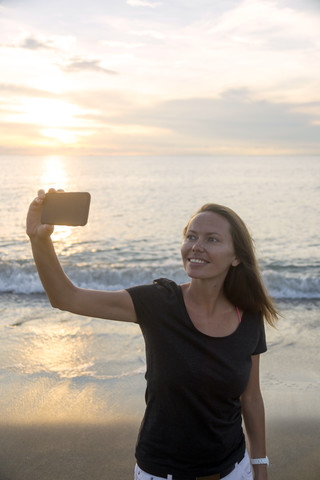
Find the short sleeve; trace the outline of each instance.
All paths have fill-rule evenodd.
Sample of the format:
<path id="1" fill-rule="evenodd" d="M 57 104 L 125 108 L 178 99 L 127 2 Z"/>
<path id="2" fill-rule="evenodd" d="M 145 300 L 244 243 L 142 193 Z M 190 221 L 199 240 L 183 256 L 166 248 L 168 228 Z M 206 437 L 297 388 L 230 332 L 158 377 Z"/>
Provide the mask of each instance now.
<path id="1" fill-rule="evenodd" d="M 151 285 L 144 285 L 132 287 L 127 289 L 127 290 L 130 295 L 132 299 L 137 317 L 137 323 L 139 324 L 143 323 L 147 320 L 150 315 L 150 304 L 152 304 L 152 300 L 155 293 L 155 289 L 154 285 L 150 284 Z"/>
<path id="2" fill-rule="evenodd" d="M 262 318 L 262 316 L 261 315 L 259 321 L 258 319 L 258 323 L 257 342 L 256 347 L 252 355 L 257 355 L 263 353 L 267 351 L 266 337 L 265 330 L 264 322 Z"/>
<path id="3" fill-rule="evenodd" d="M 127 290 L 132 299 L 137 317 L 137 321 L 141 326 L 146 324 L 151 325 L 158 322 L 161 318 L 162 322 L 165 317 L 170 318 L 174 315 L 178 307 L 177 296 L 177 290 L 178 288 L 175 282 L 164 278 L 154 280 L 152 284 L 142 285 L 129 288 Z"/>

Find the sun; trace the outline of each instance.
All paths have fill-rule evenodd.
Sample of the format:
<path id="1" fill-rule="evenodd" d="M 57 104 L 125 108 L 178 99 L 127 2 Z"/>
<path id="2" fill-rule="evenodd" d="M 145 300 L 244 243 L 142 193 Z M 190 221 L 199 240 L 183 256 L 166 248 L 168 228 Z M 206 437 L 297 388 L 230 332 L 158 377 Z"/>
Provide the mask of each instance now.
<path id="1" fill-rule="evenodd" d="M 43 136 L 55 139 L 65 144 L 75 143 L 76 142 L 78 138 L 76 133 L 72 131 L 66 129 L 56 128 L 50 128 L 48 129 L 42 129 L 41 132 Z"/>
<path id="2" fill-rule="evenodd" d="M 45 126 L 43 127 L 70 126 L 74 126 L 76 122 L 75 116 L 81 112 L 80 108 L 75 105 L 56 99 L 24 99 L 24 111 L 28 118 L 29 122 L 35 123 Z"/>
<path id="3" fill-rule="evenodd" d="M 76 105 L 57 99 L 34 99 L 25 99 L 22 106 L 24 120 L 28 123 L 32 123 L 40 126 L 42 135 L 51 139 L 54 139 L 62 143 L 74 143 L 77 141 L 79 132 L 75 131 L 81 126 L 81 120 L 78 115 L 85 113 Z"/>

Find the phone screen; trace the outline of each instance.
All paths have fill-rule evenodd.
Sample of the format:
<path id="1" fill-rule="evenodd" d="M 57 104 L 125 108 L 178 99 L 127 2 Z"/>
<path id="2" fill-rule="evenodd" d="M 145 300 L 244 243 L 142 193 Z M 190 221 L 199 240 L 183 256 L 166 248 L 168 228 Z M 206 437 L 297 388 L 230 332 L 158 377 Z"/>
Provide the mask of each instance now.
<path id="1" fill-rule="evenodd" d="M 78 226 L 82 226 L 86 224 L 88 219 L 89 209 L 91 197 L 88 192 L 56 192 L 52 193 L 47 193 L 44 200 L 41 218 L 41 223 L 45 224 L 56 225 Z"/>

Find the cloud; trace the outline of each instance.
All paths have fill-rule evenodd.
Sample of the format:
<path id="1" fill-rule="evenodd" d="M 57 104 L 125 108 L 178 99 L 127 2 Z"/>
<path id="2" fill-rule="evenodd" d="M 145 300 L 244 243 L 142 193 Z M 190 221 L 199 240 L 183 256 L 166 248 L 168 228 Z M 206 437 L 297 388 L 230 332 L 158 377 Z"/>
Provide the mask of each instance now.
<path id="1" fill-rule="evenodd" d="M 107 74 L 110 75 L 117 75 L 118 73 L 116 71 L 104 68 L 99 60 L 93 59 L 88 59 L 81 57 L 73 57 L 65 64 L 59 65 L 62 70 L 68 73 L 76 73 L 84 71 L 89 71 Z"/>
<path id="2" fill-rule="evenodd" d="M 165 125 L 177 132 L 201 138 L 238 141 L 240 145 L 246 142 L 265 144 L 273 142 L 283 146 L 296 145 L 300 143 L 309 142 L 317 145 L 320 151 L 320 128 L 312 127 L 312 117 L 303 112 L 294 111 L 296 105 L 292 104 L 273 103 L 262 100 L 255 100 L 250 98 L 250 92 L 243 90 L 232 90 L 224 92 L 219 99 L 199 98 L 166 102 L 159 106 L 155 113 L 153 121 L 159 126 Z"/>
<path id="3" fill-rule="evenodd" d="M 66 50 L 70 49 L 75 40 L 74 36 L 68 35 L 53 35 L 48 38 L 41 35 L 29 34 L 24 34 L 22 35 L 18 35 L 16 39 L 11 41 L 10 43 L 0 43 L 1 47 L 13 49 L 20 49 L 34 51 L 34 52 L 38 51 L 47 50 L 55 52 L 59 52 L 61 50 Z M 4 34 L 2 38 L 6 38 L 8 35 Z M 1 21 L 0 26 L 1 27 Z"/>
<path id="4" fill-rule="evenodd" d="M 56 50 L 53 40 L 47 40 L 43 38 L 32 35 L 29 35 L 18 40 L 14 43 L 2 43 L 0 46 L 8 48 L 14 48 L 30 50 Z"/>
<path id="5" fill-rule="evenodd" d="M 283 47 L 291 49 L 291 41 L 294 46 L 300 45 L 302 49 L 305 42 L 317 43 L 319 27 L 319 18 L 313 16 L 308 12 L 303 12 L 295 10 L 285 3 L 267 0 L 242 0 L 237 7 L 223 14 L 220 18 L 216 25 L 212 26 L 212 34 L 216 34 L 232 40 L 243 42 L 249 44 L 260 49 L 265 49 L 269 48 L 277 50 L 277 39 L 279 48 L 284 40 Z"/>
<path id="6" fill-rule="evenodd" d="M 81 131 L 78 143 L 71 148 L 105 155 L 112 144 L 113 153 L 123 154 L 135 152 L 137 154 L 188 154 L 316 154 L 320 154 L 320 102 L 290 103 L 274 102 L 256 98 L 254 91 L 247 89 L 232 89 L 224 91 L 218 98 L 200 97 L 167 100 L 149 105 L 137 103 L 136 99 L 119 91 L 95 90 L 76 92 L 67 92 L 54 98 L 63 101 L 69 99 L 80 111 L 74 115 L 75 127 L 69 127 L 71 133 Z M 42 135 L 40 126 L 19 122 L 4 122 L 1 127 L 3 145 L 8 145 L 18 139 L 30 148 L 45 148 L 45 144 L 40 142 Z M 0 92 L 6 95 L 40 97 L 48 96 L 47 92 L 18 85 L 0 84 Z"/>
<path id="7" fill-rule="evenodd" d="M 172 3 L 161 0 L 129 0 L 122 2 L 95 0 L 89 4 L 83 0 L 57 3 L 28 0 L 28 8 L 19 0 L 9 0 L 0 23 L 0 42 L 12 44 L 1 50 L 0 67 L 0 98 L 3 120 L 22 119 L 18 115 L 29 99 L 51 97 L 46 88 L 57 99 L 83 107 L 80 120 L 92 135 L 87 137 L 87 147 L 94 149 L 97 139 L 101 153 L 110 141 L 115 151 L 125 146 L 128 151 L 177 152 L 245 152 L 250 150 L 284 152 L 320 152 L 319 35 L 319 0 L 198 0 L 176 0 Z"/>
<path id="8" fill-rule="evenodd" d="M 248 90 L 231 90 L 225 92 L 218 98 L 206 98 L 180 99 L 163 102 L 148 108 L 134 108 L 130 106 L 126 114 L 122 111 L 121 116 L 105 115 L 101 114 L 98 120 L 102 123 L 113 126 L 122 125 L 135 126 L 137 132 L 147 127 L 155 130 L 159 141 L 159 132 L 162 132 L 161 141 L 163 149 L 166 145 L 181 152 L 185 150 L 204 152 L 245 153 L 259 152 L 313 154 L 320 154 L 320 125 L 316 122 L 320 119 L 319 102 L 305 104 L 297 109 L 297 105 L 285 103 L 274 103 L 263 100 L 255 100 Z M 149 144 L 150 135 L 146 140 Z M 143 138 L 139 137 L 142 145 Z"/>
<path id="9" fill-rule="evenodd" d="M 25 97 L 42 98 L 55 97 L 56 95 L 51 92 L 44 90 L 34 88 L 19 84 L 0 83 L 0 97 L 2 94 L 9 95 Z"/>
<path id="10" fill-rule="evenodd" d="M 145 44 L 141 42 L 127 42 L 119 41 L 110 40 L 106 41 L 102 41 L 102 45 L 114 50 L 117 49 L 121 49 L 125 50 L 129 49 L 130 50 L 134 49 L 138 49 L 145 46 Z"/>
<path id="11" fill-rule="evenodd" d="M 140 30 L 130 30 L 129 34 L 141 37 L 149 37 L 156 40 L 162 40 L 166 38 L 166 35 L 160 31 L 158 30 L 142 29 Z"/>
<path id="12" fill-rule="evenodd" d="M 161 3 L 163 2 L 153 2 L 142 0 L 127 0 L 127 2 L 126 2 L 129 6 L 138 7 L 144 7 L 155 8 L 163 4 Z"/>
<path id="13" fill-rule="evenodd" d="M 224 92 L 217 98 L 205 97 L 201 98 L 177 99 L 156 103 L 148 107 L 135 104 L 131 97 L 125 98 L 115 92 L 82 92 L 82 96 L 76 93 L 72 100 L 90 113 L 81 117 L 82 121 L 87 121 L 88 127 L 92 133 L 92 145 L 99 145 L 100 152 L 110 144 L 114 145 L 115 152 L 119 149 L 118 153 L 133 152 L 144 154 L 149 152 L 165 154 L 175 153 L 180 154 L 192 153 L 203 154 L 320 154 L 320 102 L 308 102 L 303 104 L 285 103 L 276 103 L 255 98 L 255 93 L 247 89 L 232 89 Z"/>
<path id="14" fill-rule="evenodd" d="M 28 36 L 20 43 L 19 47 L 21 48 L 33 50 L 46 49 L 52 50 L 54 47 L 51 42 L 52 41 L 46 41 L 38 38 L 34 36 Z"/>

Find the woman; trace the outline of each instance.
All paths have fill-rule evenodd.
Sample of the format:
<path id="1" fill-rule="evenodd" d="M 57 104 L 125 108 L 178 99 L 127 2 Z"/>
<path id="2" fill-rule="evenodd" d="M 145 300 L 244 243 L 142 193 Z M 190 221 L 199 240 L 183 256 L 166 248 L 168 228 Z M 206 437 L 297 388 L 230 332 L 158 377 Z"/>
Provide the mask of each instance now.
<path id="1" fill-rule="evenodd" d="M 263 286 L 255 259 L 251 237 L 241 219 L 231 209 L 213 204 L 204 205 L 191 219 L 185 229 L 181 251 L 184 267 L 191 281 L 180 286 L 167 279 L 158 279 L 151 285 L 139 286 L 116 292 L 107 292 L 82 289 L 75 286 L 64 273 L 55 253 L 50 237 L 54 226 L 40 224 L 40 220 L 44 191 L 39 191 L 38 197 L 31 203 L 27 219 L 27 229 L 40 278 L 53 307 L 87 316 L 139 323 L 146 342 L 147 371 L 146 410 L 137 441 L 135 479 L 146 480 L 170 479 L 175 480 L 216 480 L 222 478 L 226 480 L 248 480 L 253 478 L 252 463 L 256 480 L 267 480 L 267 460 L 266 456 L 264 407 L 259 384 L 259 357 L 266 349 L 263 319 L 273 325 L 277 317 L 276 311 Z M 242 415 L 244 419 L 249 445 L 251 461 L 247 452 L 242 427 Z"/>

